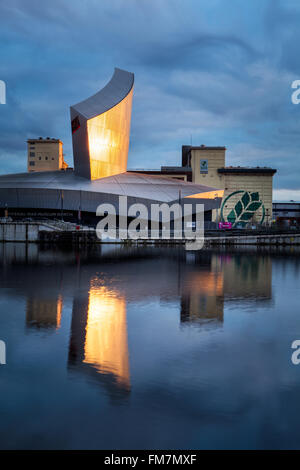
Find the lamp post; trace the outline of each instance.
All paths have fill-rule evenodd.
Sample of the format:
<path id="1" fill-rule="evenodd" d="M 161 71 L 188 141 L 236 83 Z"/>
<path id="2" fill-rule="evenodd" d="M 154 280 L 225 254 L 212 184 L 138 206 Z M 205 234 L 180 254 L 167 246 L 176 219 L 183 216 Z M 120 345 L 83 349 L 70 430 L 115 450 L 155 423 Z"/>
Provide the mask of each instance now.
<path id="1" fill-rule="evenodd" d="M 80 196 L 80 198 L 78 212 L 78 225 L 82 224 L 81 223 L 81 189 L 79 194 Z"/>
<path id="2" fill-rule="evenodd" d="M 269 226 L 269 208 L 266 208 L 266 225 Z"/>
<path id="3" fill-rule="evenodd" d="M 61 219 L 63 222 L 63 198 L 64 200 L 63 190 L 61 190 Z"/>
<path id="4" fill-rule="evenodd" d="M 216 217 L 217 229 L 219 229 L 219 216 L 218 207 L 216 207 Z M 215 194 L 215 196 L 214 200 L 217 202 L 218 197 L 217 196 L 219 195 Z"/>

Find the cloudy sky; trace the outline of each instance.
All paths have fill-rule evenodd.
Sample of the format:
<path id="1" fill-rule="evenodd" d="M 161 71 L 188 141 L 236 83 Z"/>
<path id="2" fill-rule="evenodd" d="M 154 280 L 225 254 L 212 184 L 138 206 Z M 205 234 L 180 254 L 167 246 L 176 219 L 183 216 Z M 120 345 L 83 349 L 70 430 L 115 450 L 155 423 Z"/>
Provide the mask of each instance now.
<path id="1" fill-rule="evenodd" d="M 129 161 L 129 168 L 158 168 L 162 165 L 180 164 L 181 144 L 226 145 L 228 165 L 271 166 L 279 170 L 274 180 L 275 199 L 300 199 L 300 106 L 291 103 L 291 83 L 300 77 L 300 0 L 60 0 L 44 2 L 38 0 L 10 0 L 0 4 L 0 79 L 7 83 L 7 105 L 0 105 L 0 173 L 26 171 L 26 140 L 31 137 L 48 136 L 63 139 L 65 160 L 72 166 L 72 157 L 69 106 L 95 93 L 108 82 L 116 66 L 135 73 L 135 80 Z"/>

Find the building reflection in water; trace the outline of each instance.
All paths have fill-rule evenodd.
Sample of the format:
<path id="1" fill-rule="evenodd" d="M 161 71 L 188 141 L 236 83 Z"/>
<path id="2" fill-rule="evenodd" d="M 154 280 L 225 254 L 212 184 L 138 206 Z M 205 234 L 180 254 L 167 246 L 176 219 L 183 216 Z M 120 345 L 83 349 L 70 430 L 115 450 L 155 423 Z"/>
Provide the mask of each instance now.
<path id="1" fill-rule="evenodd" d="M 84 351 L 84 362 L 92 365 L 100 372 L 113 374 L 120 385 L 129 388 L 130 381 L 129 376 L 128 344 L 127 335 L 126 306 L 125 299 L 117 297 L 118 293 L 108 290 L 105 286 L 91 288 L 89 295 L 89 300 Z"/>
<path id="2" fill-rule="evenodd" d="M 103 382 L 112 394 L 117 391 L 130 392 L 129 354 L 128 347 L 126 309 L 126 300 L 117 291 L 111 290 L 104 286 L 98 286 L 92 279 L 90 289 L 87 297 L 78 296 L 74 298 L 73 306 L 69 358 L 69 365 Z"/>
<path id="3" fill-rule="evenodd" d="M 257 302 L 267 301 L 272 298 L 272 260 L 270 256 L 250 256 L 247 254 L 236 254 L 232 255 L 227 255 L 219 256 L 220 269 L 222 269 L 224 276 L 224 294 L 228 300 L 233 299 L 242 299 L 253 300 Z"/>
<path id="4" fill-rule="evenodd" d="M 272 262 L 269 256 L 251 256 L 243 254 L 208 254 L 202 253 L 193 259 L 194 265 L 189 264 L 189 270 L 185 273 L 184 278 L 181 284 L 181 310 L 180 319 L 182 324 L 197 324 L 201 325 L 208 323 L 218 326 L 222 325 L 224 318 L 224 302 L 233 299 L 253 300 L 256 302 L 271 300 L 272 296 Z"/>
<path id="5" fill-rule="evenodd" d="M 61 322 L 62 311 L 63 305 L 62 297 L 60 293 L 56 299 L 46 298 L 40 298 L 36 296 L 27 298 L 26 307 L 26 323 L 27 327 L 32 328 L 53 328 L 57 329 L 60 328 Z"/>
<path id="6" fill-rule="evenodd" d="M 46 328 L 54 330 L 60 327 L 64 295 L 70 295 L 72 299 L 72 316 L 69 347 L 68 364 L 69 370 L 80 373 L 105 387 L 111 397 L 128 396 L 131 388 L 126 310 L 126 302 L 139 301 L 148 302 L 158 298 L 164 302 L 179 302 L 180 315 L 179 320 L 181 326 L 202 326 L 222 327 L 224 320 L 224 305 L 233 300 L 241 300 L 241 305 L 245 302 L 264 302 L 272 300 L 272 258 L 268 255 L 229 253 L 214 253 L 204 252 L 194 253 L 192 257 L 183 251 L 174 252 L 166 250 L 160 253 L 155 249 L 149 254 L 146 250 L 132 253 L 127 250 L 125 260 L 117 252 L 113 263 L 102 263 L 104 277 L 97 274 L 98 264 L 87 262 L 82 270 L 76 257 L 76 270 L 70 253 L 65 255 L 65 263 L 58 265 L 54 263 L 48 266 L 50 254 L 43 254 L 48 265 L 35 263 L 31 270 L 25 264 L 16 265 L 17 255 L 13 252 L 13 263 L 5 263 L 5 269 L 0 270 L 0 282 L 7 287 L 19 286 L 26 294 L 26 323 L 29 328 Z M 110 262 L 114 255 L 109 253 Z"/>
<path id="7" fill-rule="evenodd" d="M 210 272 L 204 271 L 202 272 L 194 272 L 187 275 L 185 288 L 181 296 L 181 310 L 180 319 L 182 323 L 192 322 L 201 324 L 206 322 L 223 323 L 224 308 L 223 285 L 223 272 Z"/>

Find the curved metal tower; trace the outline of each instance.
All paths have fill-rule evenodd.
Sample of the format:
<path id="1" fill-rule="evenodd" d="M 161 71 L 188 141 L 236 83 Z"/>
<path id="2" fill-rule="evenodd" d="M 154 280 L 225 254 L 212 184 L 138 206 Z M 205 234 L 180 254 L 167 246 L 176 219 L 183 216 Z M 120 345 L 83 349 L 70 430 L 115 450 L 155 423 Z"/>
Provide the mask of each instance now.
<path id="1" fill-rule="evenodd" d="M 127 168 L 133 88 L 134 82 L 134 74 L 120 69 L 116 68 L 110 81 L 104 88 L 94 95 L 70 108 L 71 116 L 74 169 L 77 175 L 93 180 L 126 172 Z"/>

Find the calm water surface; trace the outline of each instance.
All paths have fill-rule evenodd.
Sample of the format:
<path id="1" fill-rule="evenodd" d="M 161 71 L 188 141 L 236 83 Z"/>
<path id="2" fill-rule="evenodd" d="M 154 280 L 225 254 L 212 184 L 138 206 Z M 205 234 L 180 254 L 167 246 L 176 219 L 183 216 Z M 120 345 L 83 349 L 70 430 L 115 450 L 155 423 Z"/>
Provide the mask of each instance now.
<path id="1" fill-rule="evenodd" d="M 287 448 L 300 448 L 299 398 L 300 394 L 300 367 L 291 363 L 291 343 L 300 337 L 300 255 L 294 251 L 267 253 L 249 252 L 205 252 L 189 253 L 181 249 L 153 248 L 126 249 L 108 245 L 90 252 L 61 251 L 17 244 L 0 245 L 0 339 L 7 343 L 7 365 L 0 365 L 0 448 L 116 449 Z"/>

